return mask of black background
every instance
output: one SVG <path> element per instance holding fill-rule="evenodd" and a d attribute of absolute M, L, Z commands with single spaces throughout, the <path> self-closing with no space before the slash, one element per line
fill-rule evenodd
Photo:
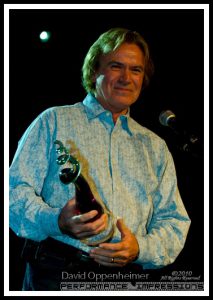
<path fill-rule="evenodd" d="M 203 224 L 204 220 L 203 213 L 204 196 L 203 181 L 203 157 L 197 157 L 181 152 L 176 146 L 176 138 L 171 129 L 162 126 L 158 120 L 160 112 L 166 109 L 172 110 L 176 115 L 179 121 L 189 133 L 197 134 L 202 144 L 204 125 L 204 93 L 203 89 L 204 77 L 203 71 L 204 63 L 204 19 L 203 10 L 144 10 L 140 9 L 126 10 L 119 9 L 113 10 L 108 9 L 102 10 L 11 10 L 10 11 L 10 68 L 10 114 L 9 118 L 10 128 L 10 163 L 17 148 L 17 143 L 26 129 L 36 116 L 45 109 L 52 106 L 70 104 L 83 100 L 86 94 L 81 84 L 81 69 L 84 58 L 89 48 L 101 33 L 113 27 L 124 27 L 140 32 L 148 42 L 155 67 L 155 73 L 149 86 L 143 91 L 139 100 L 131 109 L 131 115 L 141 124 L 149 128 L 165 139 L 172 153 L 177 171 L 179 189 L 192 222 L 185 247 L 173 265 L 153 272 L 153 276 L 163 274 L 170 275 L 170 270 L 179 270 L 192 271 L 194 276 L 202 275 L 199 280 L 203 280 Z M 24 263 L 20 258 L 23 240 L 10 231 L 10 290 L 20 290 L 24 270 Z M 43 44 L 38 37 L 42 30 L 48 30 L 52 33 L 49 42 Z"/>

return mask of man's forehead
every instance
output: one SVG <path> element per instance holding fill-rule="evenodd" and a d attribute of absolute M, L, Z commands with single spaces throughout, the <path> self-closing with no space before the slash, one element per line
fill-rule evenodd
<path fill-rule="evenodd" d="M 127 45 L 118 47 L 116 50 L 102 56 L 101 59 L 102 57 L 101 61 L 107 63 L 107 64 L 111 61 L 117 62 L 128 61 L 134 62 L 137 64 L 144 64 L 145 58 L 143 53 L 141 49 L 135 44 L 129 44 Z"/>

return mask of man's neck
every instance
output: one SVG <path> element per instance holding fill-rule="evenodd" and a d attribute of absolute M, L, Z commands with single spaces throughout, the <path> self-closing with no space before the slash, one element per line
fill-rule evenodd
<path fill-rule="evenodd" d="M 97 98 L 96 98 L 98 101 L 103 107 L 105 109 L 111 112 L 112 114 L 112 116 L 114 124 L 115 124 L 120 115 L 124 115 L 128 112 L 128 108 L 122 109 L 124 110 L 120 109 L 122 110 L 117 109 L 114 107 L 110 106 L 108 102 L 103 101 Z"/>
<path fill-rule="evenodd" d="M 113 113 L 112 111 L 112 116 L 114 124 L 115 124 L 120 115 L 125 115 L 126 114 L 128 110 L 126 108 L 124 111 L 117 113 Z"/>

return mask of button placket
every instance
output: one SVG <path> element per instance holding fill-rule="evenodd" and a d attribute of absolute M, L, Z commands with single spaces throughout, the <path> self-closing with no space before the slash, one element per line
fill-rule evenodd
<path fill-rule="evenodd" d="M 112 183 L 112 207 L 116 209 L 114 210 L 118 210 L 115 208 L 118 206 L 117 199 L 117 192 L 116 192 L 118 184 L 118 166 L 118 149 L 120 130 L 120 120 L 118 119 L 111 133 L 111 165 Z"/>

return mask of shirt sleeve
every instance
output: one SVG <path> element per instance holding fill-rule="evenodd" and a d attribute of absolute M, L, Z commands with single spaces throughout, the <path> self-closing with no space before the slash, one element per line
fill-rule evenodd
<path fill-rule="evenodd" d="M 45 239 L 47 236 L 62 235 L 58 225 L 58 217 L 61 209 L 51 207 L 46 203 L 42 197 L 42 189 L 44 181 L 48 171 L 50 153 L 52 149 L 52 140 L 54 128 L 53 114 L 48 111 L 39 115 L 29 127 L 19 142 L 19 145 L 10 168 L 10 228 L 19 236 L 39 241 Z"/>
<path fill-rule="evenodd" d="M 173 159 L 166 145 L 165 146 L 165 162 L 161 168 L 161 174 L 159 183 L 157 188 L 150 197 L 153 204 L 153 213 L 151 218 L 147 225 L 147 234 L 144 236 L 137 236 L 140 251 L 136 263 L 142 264 L 144 269 L 151 269 L 160 268 L 169 264 L 173 263 L 181 251 L 183 249 L 190 225 L 191 221 L 186 211 L 179 192 L 178 188 L 175 168 Z"/>

